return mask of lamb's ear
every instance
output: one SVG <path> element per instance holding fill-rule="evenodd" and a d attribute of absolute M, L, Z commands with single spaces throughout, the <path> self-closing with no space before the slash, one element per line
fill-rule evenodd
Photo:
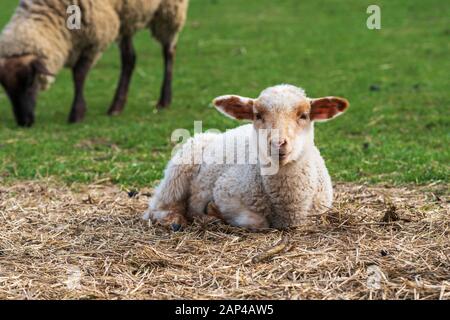
<path fill-rule="evenodd" d="M 41 59 L 38 58 L 31 63 L 31 65 L 35 73 L 38 74 L 48 76 L 53 76 L 55 75 L 51 73 L 44 64 Z"/>
<path fill-rule="evenodd" d="M 226 96 L 221 96 L 214 99 L 213 103 L 216 108 L 225 115 L 234 119 L 243 120 L 253 120 L 254 116 L 253 107 L 254 103 L 254 99 L 232 95 L 224 95 Z"/>
<path fill-rule="evenodd" d="M 336 97 L 330 96 L 332 97 L 326 97 L 314 99 L 310 99 L 311 107 L 310 119 L 313 121 L 326 121 L 334 118 L 342 114 L 349 107 L 349 103 L 345 98 Z"/>

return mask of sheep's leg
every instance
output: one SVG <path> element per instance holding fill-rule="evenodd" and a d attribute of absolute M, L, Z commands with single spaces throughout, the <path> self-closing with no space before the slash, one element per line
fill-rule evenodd
<path fill-rule="evenodd" d="M 69 119 L 69 123 L 74 123 L 82 121 L 84 118 L 86 110 L 86 102 L 84 96 L 84 85 L 89 71 L 92 65 L 92 60 L 82 55 L 72 69 L 74 85 L 75 90 L 75 94 Z"/>
<path fill-rule="evenodd" d="M 120 114 L 123 110 L 125 106 L 127 99 L 130 84 L 133 73 L 136 63 L 136 55 L 131 36 L 124 36 L 120 43 L 121 61 L 121 73 L 119 82 L 118 86 L 116 90 L 115 96 L 111 106 L 108 112 L 109 115 L 116 115 Z"/>
<path fill-rule="evenodd" d="M 156 108 L 160 109 L 165 108 L 171 104 L 172 96 L 172 85 L 173 69 L 176 46 L 171 44 L 163 44 L 164 68 L 164 78 L 161 90 L 160 98 Z"/>
<path fill-rule="evenodd" d="M 156 190 L 154 195 L 150 201 L 148 210 L 144 214 L 143 219 L 147 220 L 150 219 L 163 225 L 171 227 L 176 232 L 187 225 L 186 210 L 190 187 L 190 183 L 194 172 L 198 171 L 198 166 L 189 164 L 183 165 L 175 164 L 171 162 L 166 170 L 164 178 Z"/>
<path fill-rule="evenodd" d="M 209 202 L 206 208 L 206 216 L 205 220 L 208 222 L 213 222 L 220 221 L 225 222 L 225 220 L 222 214 L 214 202 Z"/>
<path fill-rule="evenodd" d="M 241 210 L 233 213 L 233 215 L 229 215 L 225 218 L 227 223 L 234 226 L 239 227 L 245 228 L 253 231 L 257 231 L 269 228 L 269 224 L 266 218 L 251 211 L 247 209 L 241 209 Z"/>
<path fill-rule="evenodd" d="M 185 209 L 183 203 L 181 203 L 170 205 L 166 205 L 161 203 L 157 203 L 158 201 L 157 199 L 153 200 L 153 198 L 150 203 L 149 209 L 144 213 L 143 218 L 145 220 L 151 220 L 160 224 L 164 226 L 169 227 L 174 231 L 179 231 L 186 227 L 188 222 L 184 214 Z"/>
<path fill-rule="evenodd" d="M 269 224 L 267 220 L 264 216 L 258 214 L 250 210 L 243 205 L 237 199 L 216 199 L 216 207 L 214 213 L 217 217 L 224 220 L 229 224 L 233 226 L 245 228 L 250 230 L 255 231 L 261 230 L 269 228 Z"/>

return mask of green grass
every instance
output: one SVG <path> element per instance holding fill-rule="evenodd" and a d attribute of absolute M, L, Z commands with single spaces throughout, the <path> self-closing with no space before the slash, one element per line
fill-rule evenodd
<path fill-rule="evenodd" d="M 105 114 L 113 95 L 119 72 L 119 60 L 116 46 L 112 46 L 89 76 L 86 89 L 89 109 L 86 121 L 78 125 L 65 124 L 72 97 L 72 84 L 69 71 L 62 71 L 50 91 L 41 94 L 37 111 L 37 125 L 31 129 L 16 128 L 8 100 L 2 89 L 0 95 L 0 182 L 18 179 L 37 179 L 50 176 L 69 182 L 90 182 L 105 179 L 127 186 L 149 185 L 160 176 L 172 149 L 170 135 L 175 128 L 193 129 L 193 120 L 202 120 L 204 128 L 217 128 L 222 130 L 236 126 L 237 122 L 225 118 L 208 106 L 215 96 L 228 93 L 255 96 L 265 87 L 280 83 L 291 83 L 304 87 L 310 96 L 340 95 L 349 99 L 352 105 L 347 114 L 334 121 L 316 126 L 316 143 L 322 151 L 334 180 L 398 184 L 412 183 L 423 184 L 432 182 L 449 183 L 450 110 L 449 87 L 449 2 L 440 0 L 422 1 L 375 0 L 382 7 L 382 30 L 376 31 L 366 29 L 366 8 L 375 1 L 340 0 L 282 0 L 192 0 L 187 25 L 180 39 L 174 86 L 174 102 L 170 110 L 156 114 L 154 106 L 158 97 L 162 71 L 162 61 L 159 45 L 150 38 L 148 32 L 141 32 L 134 40 L 138 50 L 138 65 L 132 85 L 128 106 L 122 116 L 110 119 Z M 1 0 L 0 27 L 7 22 L 17 4 L 17 0 Z M 368 90 L 371 85 L 379 85 L 380 91 Z"/>

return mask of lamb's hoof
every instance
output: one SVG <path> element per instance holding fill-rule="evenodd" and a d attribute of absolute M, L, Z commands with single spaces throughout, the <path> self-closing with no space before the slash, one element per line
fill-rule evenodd
<path fill-rule="evenodd" d="M 173 223 L 172 222 L 171 227 L 174 232 L 182 231 L 182 225 L 177 223 Z"/>
<path fill-rule="evenodd" d="M 168 214 L 160 223 L 167 228 L 171 229 L 171 230 L 176 232 L 181 231 L 186 227 L 188 223 L 184 215 L 176 212 L 171 212 L 173 213 Z"/>

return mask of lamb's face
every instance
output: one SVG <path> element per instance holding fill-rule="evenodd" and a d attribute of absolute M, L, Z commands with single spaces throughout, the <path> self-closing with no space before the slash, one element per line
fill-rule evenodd
<path fill-rule="evenodd" d="M 251 120 L 258 135 L 259 150 L 264 149 L 263 145 L 270 147 L 270 152 L 259 152 L 260 157 L 265 157 L 264 162 L 276 160 L 282 166 L 298 159 L 302 155 L 306 145 L 313 145 L 313 122 L 329 120 L 343 113 L 349 105 L 346 99 L 334 97 L 328 97 L 316 99 L 307 98 L 303 89 L 288 85 L 280 85 L 264 90 L 257 99 L 253 99 L 236 96 L 224 96 L 214 99 L 214 105 L 223 113 L 233 118 Z"/>
<path fill-rule="evenodd" d="M 281 166 L 286 164 L 299 158 L 306 144 L 313 141 L 313 130 L 312 123 L 309 116 L 311 108 L 310 100 L 306 98 L 303 90 L 292 86 L 283 85 L 270 88 L 263 91 L 259 97 L 254 102 L 254 117 L 253 122 L 256 132 L 264 132 L 264 135 L 259 135 L 260 139 L 266 137 L 265 145 L 270 146 L 270 153 L 264 153 L 260 153 L 261 156 L 268 154 L 270 158 L 265 160 L 278 161 Z"/>

